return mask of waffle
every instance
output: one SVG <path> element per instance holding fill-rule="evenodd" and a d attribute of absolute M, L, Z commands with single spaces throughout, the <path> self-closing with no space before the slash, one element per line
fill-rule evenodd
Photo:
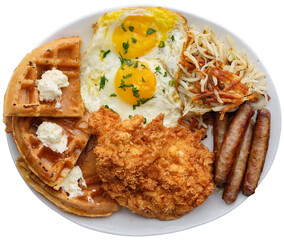
<path fill-rule="evenodd" d="M 37 176 L 30 171 L 23 160 L 18 160 L 17 166 L 21 174 L 27 183 L 34 189 L 56 205 L 63 210 L 75 214 L 82 216 L 95 217 L 100 217 L 109 216 L 113 212 L 119 210 L 119 206 L 115 201 L 111 199 L 108 195 L 101 187 L 101 182 L 98 177 L 96 172 L 95 161 L 96 157 L 93 151 L 94 146 L 96 143 L 96 138 L 92 136 L 85 149 L 80 156 L 78 160 L 77 165 L 81 168 L 87 187 L 82 186 L 79 180 L 79 185 L 82 189 L 83 195 L 71 198 L 68 198 L 68 194 L 63 190 L 61 189 L 57 191 L 43 183 Z"/>
<path fill-rule="evenodd" d="M 83 103 L 80 92 L 80 82 L 79 78 L 80 68 L 81 42 L 80 37 L 70 37 L 68 38 L 63 38 L 47 43 L 28 54 L 21 62 L 15 70 L 10 81 L 4 97 L 4 116 L 29 116 L 70 117 L 80 117 L 83 115 L 84 109 Z M 39 94 L 36 80 L 41 79 L 41 77 L 44 72 L 54 68 L 61 71 L 68 77 L 69 86 L 61 89 L 62 93 L 61 98 L 55 100 L 51 102 L 41 101 L 39 99 Z M 57 102 L 61 104 L 56 105 Z"/>
<path fill-rule="evenodd" d="M 74 166 L 77 160 L 88 141 L 90 136 L 90 132 L 88 124 L 88 115 L 86 112 L 82 118 L 59 118 L 37 117 L 12 117 L 12 134 L 18 150 L 23 159 L 30 169 L 36 175 L 46 184 L 57 190 L 59 189 L 61 184 L 67 175 Z M 44 121 L 55 123 L 63 128 L 63 133 L 68 136 L 67 150 L 62 153 L 58 153 L 43 145 L 36 135 L 37 127 Z"/>

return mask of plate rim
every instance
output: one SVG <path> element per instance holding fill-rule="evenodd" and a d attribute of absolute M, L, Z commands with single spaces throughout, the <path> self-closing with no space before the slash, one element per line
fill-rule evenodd
<path fill-rule="evenodd" d="M 201 223 L 194 224 L 191 226 L 169 231 L 165 231 L 158 233 L 132 234 L 131 233 L 113 232 L 105 230 L 95 227 L 93 228 L 87 225 L 82 224 L 80 221 L 74 221 L 73 214 L 65 212 L 57 207 L 57 206 L 50 202 L 37 192 L 25 181 L 24 182 L 40 200 L 46 205 L 53 210 L 58 213 L 63 217 L 66 218 L 72 222 L 89 229 L 109 234 L 112 234 L 122 236 L 152 236 L 168 234 L 181 231 L 187 230 L 210 222 L 224 216 L 233 210 L 244 202 L 248 198 L 245 198 L 238 204 L 234 206 L 228 211 L 208 220 Z M 39 42 L 36 46 L 37 47 L 51 40 L 54 36 L 68 27 L 77 23 L 78 22 L 86 20 L 92 17 L 97 18 L 105 13 L 123 8 L 143 6 L 144 7 L 158 7 L 154 4 L 129 4 L 118 6 L 105 8 L 100 10 L 95 11 L 86 15 L 79 17 L 61 26 L 51 33 L 48 34 L 43 40 Z M 214 20 L 205 18 L 199 15 L 193 14 L 190 12 L 181 10 L 181 9 L 158 4 L 159 6 L 179 13 L 192 16 L 193 18 L 208 22 L 217 28 L 224 30 L 228 34 L 232 36 L 234 40 L 234 42 L 238 42 L 245 46 L 245 50 L 253 55 L 260 61 L 260 59 L 252 47 L 249 45 L 238 36 L 229 30 L 218 23 L 214 22 Z M 277 106 L 279 106 L 279 123 L 280 127 L 279 132 L 276 137 L 278 137 L 277 141 L 277 145 L 273 154 L 271 163 L 266 170 L 266 172 L 262 172 L 262 175 L 258 185 L 259 186 L 266 176 L 270 170 L 273 164 L 279 149 L 279 145 L 281 137 L 282 121 L 282 116 L 281 105 L 276 88 L 272 79 L 266 67 L 260 62 L 261 66 L 265 71 L 266 76 L 269 81 L 274 89 L 276 96 L 272 96 Z M 13 160 L 15 162 L 14 156 L 13 156 L 10 142 L 9 138 L 11 138 L 10 134 L 6 134 L 6 137 L 9 148 L 10 153 Z M 19 171 L 17 167 L 15 166 L 23 180 L 24 180 Z M 188 17 L 184 17 L 188 20 Z M 17 148 L 15 149 L 18 153 Z M 49 202 L 50 204 L 45 203 Z"/>

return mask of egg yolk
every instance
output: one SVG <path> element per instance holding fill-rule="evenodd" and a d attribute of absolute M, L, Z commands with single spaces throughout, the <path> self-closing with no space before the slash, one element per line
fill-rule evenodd
<path fill-rule="evenodd" d="M 139 61 L 134 64 L 130 66 L 126 65 L 121 68 L 119 68 L 116 74 L 115 79 L 115 86 L 118 96 L 124 101 L 132 105 L 135 105 L 141 99 L 147 100 L 153 97 L 156 90 L 156 77 L 151 71 L 147 64 Z"/>
<path fill-rule="evenodd" d="M 143 56 L 152 50 L 156 46 L 158 45 L 157 27 L 155 27 L 154 21 L 152 17 L 146 16 L 134 15 L 136 16 L 130 16 L 126 17 L 121 25 L 115 29 L 112 37 L 112 41 L 114 45 L 115 49 L 118 54 L 122 54 L 124 58 L 130 59 L 134 59 Z"/>

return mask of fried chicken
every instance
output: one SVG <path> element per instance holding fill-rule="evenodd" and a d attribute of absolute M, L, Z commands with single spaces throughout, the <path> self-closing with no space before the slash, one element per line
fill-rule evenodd
<path fill-rule="evenodd" d="M 160 114 L 151 122 L 146 125 L 143 124 L 144 119 L 141 115 L 136 115 L 130 119 L 122 122 L 118 114 L 109 109 L 101 107 L 99 111 L 93 113 L 89 120 L 89 124 L 98 138 L 98 144 L 94 150 L 98 157 L 97 162 L 97 168 L 100 177 L 103 183 L 102 186 L 109 194 L 114 199 L 121 205 L 130 209 L 132 212 L 137 213 L 149 218 L 157 218 L 161 220 L 169 220 L 178 218 L 192 210 L 201 204 L 212 194 L 215 187 L 212 172 L 213 154 L 202 144 L 201 140 L 205 134 L 205 130 L 201 130 L 194 133 L 188 129 L 178 126 L 171 128 L 164 127 L 163 122 L 164 115 Z"/>

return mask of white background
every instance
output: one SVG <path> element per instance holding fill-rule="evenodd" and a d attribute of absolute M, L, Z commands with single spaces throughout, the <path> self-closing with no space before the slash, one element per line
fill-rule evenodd
<path fill-rule="evenodd" d="M 1 70 L 1 84 L 0 88 L 1 106 L 5 90 L 13 71 L 23 57 L 49 35 L 62 26 L 81 17 L 106 8 L 119 6 L 154 4 L 182 10 L 212 21 L 232 31 L 248 44 L 257 54 L 270 74 L 278 92 L 283 111 L 284 101 L 283 87 L 284 78 L 283 74 L 284 36 L 283 32 L 284 16 L 283 8 L 280 1 L 250 1 L 246 0 L 230 1 L 216 1 L 203 0 L 199 1 L 181 0 L 164 1 L 158 0 L 119 0 L 115 1 L 107 0 L 92 0 L 62 1 L 58 0 L 40 1 L 6 1 L 1 2 L 0 12 L 1 52 L 0 62 Z M 64 218 L 46 206 L 31 192 L 18 173 L 9 152 L 4 131 L 5 126 L 1 123 L 1 159 L 0 163 L 1 181 L 0 201 L 1 213 L 0 239 L 8 239 L 67 239 L 125 239 L 125 237 L 102 233 L 87 229 L 75 224 Z M 140 237 L 140 239 L 209 239 L 256 239 L 260 238 L 283 239 L 284 235 L 283 224 L 284 204 L 283 181 L 284 159 L 283 137 L 274 162 L 266 177 L 258 188 L 255 194 L 234 210 L 223 217 L 201 226 L 176 233 L 158 236 Z"/>

